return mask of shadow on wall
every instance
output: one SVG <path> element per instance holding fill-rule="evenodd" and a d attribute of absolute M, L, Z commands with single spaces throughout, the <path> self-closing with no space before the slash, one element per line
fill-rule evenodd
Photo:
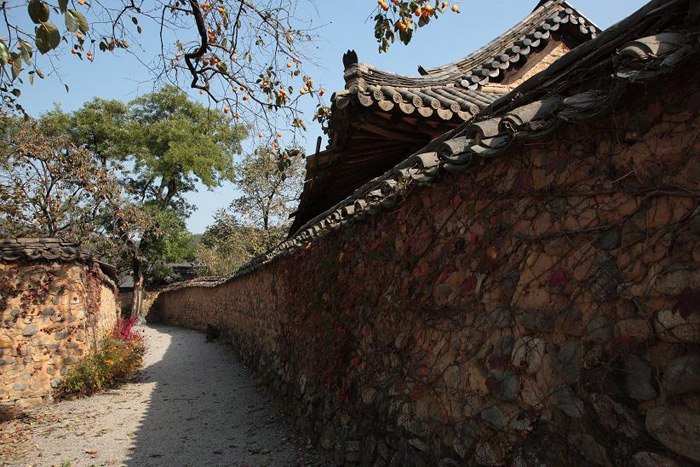
<path fill-rule="evenodd" d="M 147 409 L 136 435 L 131 455 L 125 462 L 130 466 L 171 465 L 290 466 L 304 464 L 306 455 L 294 433 L 270 397 L 264 395 L 257 389 L 249 372 L 235 360 L 229 351 L 219 343 L 207 343 L 203 333 L 160 325 L 149 325 L 156 331 L 148 343 L 153 362 L 145 361 L 142 383 L 155 383 Z"/>

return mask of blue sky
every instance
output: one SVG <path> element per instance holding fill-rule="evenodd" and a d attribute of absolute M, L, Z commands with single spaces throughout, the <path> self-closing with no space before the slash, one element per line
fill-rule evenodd
<path fill-rule="evenodd" d="M 536 4 L 537 0 L 493 0 L 489 2 L 458 1 L 462 14 L 446 14 L 436 23 L 420 30 L 408 47 L 395 43 L 388 53 L 379 54 L 373 35 L 372 11 L 377 3 L 371 0 L 318 0 L 312 5 L 302 2 L 297 16 L 311 18 L 315 26 L 321 26 L 311 54 L 317 60 L 307 71 L 319 83 L 329 91 L 326 97 L 344 87 L 342 56 L 348 49 L 356 49 L 360 61 L 397 73 L 415 75 L 419 65 L 434 67 L 454 61 L 483 45 L 528 15 Z M 74 110 L 94 97 L 127 101 L 154 89 L 153 79 L 145 67 L 131 54 L 107 55 L 97 53 L 94 63 L 89 65 L 70 56 L 58 62 L 58 70 L 71 91 L 67 93 L 57 77 L 39 81 L 24 90 L 22 103 L 30 115 L 37 116 L 53 107 L 56 102 L 66 111 Z M 645 4 L 645 0 L 570 0 L 572 5 L 603 29 L 627 16 Z M 227 206 L 237 195 L 231 183 L 212 191 L 201 189 L 187 198 L 198 208 L 187 223 L 191 232 L 200 233 L 210 224 L 214 210 Z M 154 38 L 146 32 L 140 53 L 143 57 L 156 52 L 158 46 Z M 322 133 L 316 125 L 309 124 L 306 146 L 309 153 L 314 151 L 316 137 Z M 313 107 L 304 108 L 309 123 Z M 201 98 L 196 92 L 189 90 L 193 98 Z"/>

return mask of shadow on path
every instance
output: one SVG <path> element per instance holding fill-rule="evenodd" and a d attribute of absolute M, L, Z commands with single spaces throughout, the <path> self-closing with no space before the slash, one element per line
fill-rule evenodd
<path fill-rule="evenodd" d="M 132 444 L 130 457 L 124 461 L 130 466 L 163 465 L 179 466 L 184 465 L 277 466 L 312 465 L 327 465 L 320 456 L 305 449 L 287 420 L 283 418 L 273 399 L 254 387 L 254 381 L 251 375 L 224 346 L 218 343 L 207 343 L 204 334 L 189 330 L 159 325 L 151 325 L 146 328 L 148 348 L 144 361 L 143 382 L 154 387 Z"/>

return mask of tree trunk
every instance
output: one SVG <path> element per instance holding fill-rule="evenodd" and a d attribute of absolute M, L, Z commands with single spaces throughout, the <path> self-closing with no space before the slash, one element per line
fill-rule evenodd
<path fill-rule="evenodd" d="M 131 314 L 131 318 L 138 317 L 142 315 L 143 294 L 144 278 L 142 267 L 143 265 L 137 253 L 132 259 L 133 273 L 134 284 L 133 293 Z"/>

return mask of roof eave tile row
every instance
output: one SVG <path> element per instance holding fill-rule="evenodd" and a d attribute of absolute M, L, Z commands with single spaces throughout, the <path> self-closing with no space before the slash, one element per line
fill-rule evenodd
<path fill-rule="evenodd" d="M 4 263 L 34 261 L 95 263 L 105 275 L 104 279 L 108 280 L 110 284 L 115 287 L 117 274 L 114 266 L 98 261 L 92 254 L 81 249 L 76 243 L 66 242 L 56 238 L 17 238 L 15 239 L 0 239 L 0 261 Z"/>
<path fill-rule="evenodd" d="M 493 86 L 486 93 L 484 87 L 502 78 L 513 65 L 527 60 L 528 56 L 541 48 L 562 25 L 575 25 L 583 36 L 594 38 L 599 34 L 600 29 L 563 1 L 551 1 L 539 8 L 540 12 L 527 18 L 527 32 L 516 27 L 504 34 L 516 32 L 521 35 L 500 45 L 498 39 L 458 62 L 439 68 L 423 70 L 424 76 L 410 77 L 384 71 L 367 64 L 353 63 L 345 70 L 346 90 L 336 93 L 332 98 L 334 109 L 343 110 L 354 98 L 364 107 L 376 106 L 386 113 L 398 108 L 407 116 L 416 113 L 425 119 L 435 116 L 444 121 L 456 120 L 462 122 L 469 120 L 498 97 Z M 506 89 L 500 94 L 507 94 Z"/>
<path fill-rule="evenodd" d="M 573 13 L 567 13 L 571 9 L 567 9 L 554 16 L 549 18 L 542 24 L 536 27 L 534 31 L 520 38 L 512 45 L 491 60 L 465 73 L 459 82 L 461 86 L 473 90 L 478 89 L 503 76 L 513 63 L 517 63 L 542 46 L 544 42 L 548 41 L 553 33 L 559 30 L 562 25 L 570 23 L 578 26 L 581 33 L 588 36 L 592 39 L 596 38 L 600 31 L 593 25 L 587 25 L 584 17 L 577 16 Z"/>
<path fill-rule="evenodd" d="M 347 67 L 344 76 L 348 88 L 355 84 L 391 85 L 395 86 L 414 87 L 442 86 L 448 84 L 456 84 L 471 85 L 463 82 L 466 77 L 475 75 L 491 81 L 520 60 L 528 56 L 551 38 L 552 33 L 559 31 L 562 26 L 568 25 L 576 27 L 575 31 L 580 34 L 582 42 L 597 37 L 601 31 L 596 25 L 565 2 L 561 1 L 552 1 L 540 7 L 541 13 L 534 13 L 520 23 L 489 43 L 458 61 L 439 67 L 426 69 L 419 66 L 420 76 L 408 76 L 386 71 L 365 63 L 354 63 Z M 486 83 L 476 82 L 478 85 Z"/>
<path fill-rule="evenodd" d="M 93 259 L 91 254 L 82 250 L 74 243 L 66 242 L 53 238 L 19 238 L 15 239 L 6 239 L 0 240 L 0 260 L 8 262 L 27 260 L 70 261 L 87 261 Z"/>
<path fill-rule="evenodd" d="M 424 118 L 429 118 L 435 115 L 445 121 L 456 120 L 460 122 L 468 120 L 492 103 L 499 95 L 463 89 L 454 85 L 418 88 L 411 88 L 388 86 L 369 85 L 363 88 L 355 86 L 335 95 L 334 104 L 335 109 L 341 110 L 347 107 L 354 98 L 364 107 L 376 106 L 385 112 L 390 112 L 396 108 L 400 109 L 403 114 L 408 115 L 417 114 Z"/>
<path fill-rule="evenodd" d="M 444 173 L 462 172 L 469 169 L 477 158 L 490 158 L 505 154 L 513 144 L 524 141 L 541 140 L 562 125 L 583 123 L 595 120 L 611 112 L 615 104 L 631 85 L 645 83 L 669 73 L 688 56 L 700 53 L 700 46 L 689 34 L 663 33 L 625 43 L 618 53 L 607 60 L 615 72 L 607 86 L 589 90 L 569 96 L 555 95 L 505 111 L 500 115 L 473 122 L 442 136 L 383 175 L 360 187 L 352 195 L 304 225 L 295 236 L 283 242 L 265 254 L 258 256 L 231 275 L 214 280 L 209 279 L 204 283 L 175 283 L 163 291 L 188 287 L 214 287 L 252 272 L 276 259 L 296 253 L 318 239 L 351 223 L 359 221 L 382 210 L 393 207 L 411 183 L 432 181 Z"/>

